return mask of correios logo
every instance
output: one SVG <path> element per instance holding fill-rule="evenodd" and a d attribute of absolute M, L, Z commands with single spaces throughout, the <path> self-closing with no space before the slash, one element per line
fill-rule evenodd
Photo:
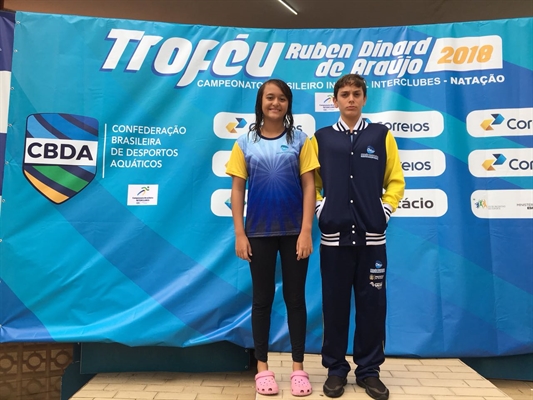
<path fill-rule="evenodd" d="M 364 113 L 363 116 L 368 123 L 380 123 L 388 127 L 395 137 L 408 138 L 414 139 L 418 138 L 435 137 L 440 135 L 444 130 L 444 119 L 441 113 L 434 111 L 420 111 L 416 112 L 394 111 L 386 111 L 378 113 Z"/>
<path fill-rule="evenodd" d="M 214 215 L 221 217 L 232 217 L 231 206 L 231 189 L 218 189 L 212 193 L 211 198 L 211 210 Z M 246 216 L 247 210 L 247 198 L 248 192 L 246 189 L 245 193 L 244 216 Z"/>
<path fill-rule="evenodd" d="M 213 129 L 215 134 L 219 137 L 225 139 L 236 139 L 242 134 L 248 132 L 251 124 L 247 121 L 255 121 L 255 114 L 249 113 L 237 113 L 221 112 L 216 114 L 213 123 Z"/>
<path fill-rule="evenodd" d="M 526 176 L 528 177 L 533 176 L 533 148 L 508 148 L 506 149 L 498 149 L 476 150 L 471 152 L 468 157 L 468 164 L 470 172 L 474 176 L 483 178 L 490 177 L 503 177 L 507 176 L 512 177 Z"/>
<path fill-rule="evenodd" d="M 513 109 L 500 109 L 476 110 L 469 113 L 466 119 L 466 125 L 468 133 L 474 137 L 516 136 L 526 136 L 533 135 L 533 108 L 517 108 Z"/>
<path fill-rule="evenodd" d="M 42 113 L 29 115 L 27 119 L 24 151 L 23 174 L 37 191 L 54 203 L 60 204 L 68 200 L 80 192 L 95 178 L 96 170 L 98 143 L 98 121 L 92 117 L 60 113 Z"/>
<path fill-rule="evenodd" d="M 483 130 L 487 131 L 494 130 L 493 125 L 499 125 L 503 122 L 505 118 L 500 114 L 492 114 L 492 118 L 482 121 L 481 126 Z"/>
<path fill-rule="evenodd" d="M 212 170 L 215 175 L 219 177 L 230 177 L 226 173 L 226 165 L 229 160 L 231 153 L 231 151 L 222 150 L 215 153 L 212 158 Z"/>
<path fill-rule="evenodd" d="M 504 164 L 506 160 L 506 157 L 502 154 L 493 154 L 493 158 L 488 159 L 484 161 L 482 165 L 485 170 L 489 171 L 493 171 L 495 170 L 494 165 L 498 166 Z"/>
<path fill-rule="evenodd" d="M 229 122 L 226 126 L 226 130 L 231 133 L 235 133 L 234 134 L 238 133 L 237 129 L 239 129 L 239 130 L 243 128 L 247 125 L 247 121 L 243 118 L 238 118 L 237 116 L 236 121 L 238 122 Z"/>
<path fill-rule="evenodd" d="M 215 115 L 213 123 L 213 130 L 216 136 L 223 139 L 230 139 L 234 140 L 243 134 L 249 131 L 251 123 L 250 121 L 255 121 L 255 114 L 251 113 L 241 113 L 221 112 Z M 316 129 L 315 121 L 312 115 L 308 114 L 294 114 L 294 122 L 295 128 L 304 132 L 309 136 L 313 135 Z"/>
<path fill-rule="evenodd" d="M 441 176 L 446 169 L 446 159 L 445 155 L 441 150 L 435 149 L 428 150 L 399 150 L 400 159 L 400 163 L 405 177 Z"/>

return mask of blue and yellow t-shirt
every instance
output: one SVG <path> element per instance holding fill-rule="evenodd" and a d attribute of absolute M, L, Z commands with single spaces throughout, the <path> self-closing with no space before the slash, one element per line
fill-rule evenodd
<path fill-rule="evenodd" d="M 237 139 L 226 167 L 226 171 L 228 175 L 239 177 L 248 181 L 247 212 L 245 226 L 247 236 L 252 237 L 295 235 L 300 234 L 303 211 L 303 196 L 300 176 L 319 167 L 317 158 L 305 133 L 295 129 L 292 143 L 287 143 L 286 132 L 282 133 L 279 137 L 270 139 L 262 136 L 255 142 L 252 133 L 242 135 Z"/>

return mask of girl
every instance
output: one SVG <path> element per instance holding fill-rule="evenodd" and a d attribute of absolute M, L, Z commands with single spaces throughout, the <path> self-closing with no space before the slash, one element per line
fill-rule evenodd
<path fill-rule="evenodd" d="M 232 177 L 231 205 L 236 239 L 236 255 L 250 263 L 253 294 L 252 317 L 252 329 L 258 373 L 255 377 L 257 393 L 271 395 L 279 391 L 273 372 L 268 369 L 267 359 L 271 313 L 275 290 L 275 274 L 277 253 L 279 252 L 282 266 L 283 296 L 287 308 L 289 332 L 292 350 L 293 370 L 291 377 L 291 393 L 296 396 L 305 396 L 312 392 L 307 373 L 303 371 L 307 316 L 305 297 L 305 285 L 309 256 L 313 250 L 311 234 L 315 202 L 314 169 L 320 167 L 307 135 L 295 128 L 292 112 L 292 92 L 286 83 L 277 79 L 270 79 L 258 89 L 255 109 L 256 119 L 248 133 L 238 138 L 232 150 L 226 173 Z M 244 224 L 244 209 L 246 181 L 248 181 L 247 216 Z"/>

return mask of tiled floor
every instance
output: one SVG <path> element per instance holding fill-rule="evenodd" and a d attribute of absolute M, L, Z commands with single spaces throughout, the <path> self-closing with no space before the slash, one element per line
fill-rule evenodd
<path fill-rule="evenodd" d="M 288 353 L 270 353 L 269 358 L 269 366 L 275 373 L 281 392 L 276 396 L 263 396 L 255 394 L 254 371 L 234 373 L 132 373 L 98 374 L 72 398 L 76 400 L 99 400 L 108 399 L 121 400 L 144 399 L 201 400 L 240 400 L 297 399 L 290 392 L 291 359 Z M 485 379 L 458 359 L 416 359 L 388 358 L 382 367 L 381 378 L 391 391 L 390 400 L 533 400 L 533 382 L 495 381 L 497 387 L 490 381 Z M 306 355 L 305 368 L 308 373 L 315 392 L 304 398 L 310 400 L 327 399 L 322 392 L 322 385 L 326 376 L 326 371 L 321 365 L 319 355 Z M 362 389 L 354 384 L 354 378 L 352 373 L 341 400 L 371 400 Z"/>

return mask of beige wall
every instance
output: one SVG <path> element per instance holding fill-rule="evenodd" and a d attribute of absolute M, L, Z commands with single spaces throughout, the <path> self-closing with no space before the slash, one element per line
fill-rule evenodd
<path fill-rule="evenodd" d="M 57 400 L 60 396 L 61 378 L 65 369 L 72 362 L 72 344 L 56 343 L 2 343 L 0 347 L 0 399 L 7 400 L 26 400 L 30 399 L 41 400 Z"/>

